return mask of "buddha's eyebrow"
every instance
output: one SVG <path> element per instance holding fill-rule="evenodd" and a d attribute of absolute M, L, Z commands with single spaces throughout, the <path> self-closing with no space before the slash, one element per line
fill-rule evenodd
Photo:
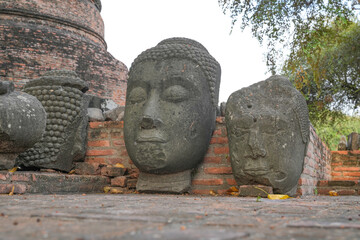
<path fill-rule="evenodd" d="M 129 85 L 129 89 L 132 89 L 136 87 L 142 87 L 146 89 L 150 88 L 149 87 L 149 83 L 145 81 L 139 80 L 131 80 L 133 81 L 129 82 L 128 87 Z"/>
<path fill-rule="evenodd" d="M 195 86 L 193 82 L 189 79 L 180 74 L 172 74 L 163 79 L 164 88 L 172 85 L 180 85 L 186 88 L 193 89 L 195 88 Z"/>

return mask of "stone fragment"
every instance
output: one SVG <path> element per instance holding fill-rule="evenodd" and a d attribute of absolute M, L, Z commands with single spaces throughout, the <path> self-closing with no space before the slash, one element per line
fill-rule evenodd
<path fill-rule="evenodd" d="M 122 106 L 120 106 L 115 108 L 111 110 L 109 110 L 104 112 L 104 116 L 106 121 L 122 121 L 124 116 L 124 112 L 125 108 Z"/>
<path fill-rule="evenodd" d="M 96 108 L 87 108 L 87 114 L 90 122 L 94 122 L 103 121 L 105 120 L 104 116 L 101 110 L 102 109 Z"/>
<path fill-rule="evenodd" d="M 26 93 L 14 91 L 14 84 L 11 82 L 0 82 L 0 169 L 9 169 L 14 166 L 16 157 L 22 152 L 31 147 L 38 141 L 40 140 L 45 130 L 46 122 L 46 113 L 40 102 L 34 97 Z"/>
<path fill-rule="evenodd" d="M 280 76 L 272 76 L 266 80 L 257 83 L 232 93 L 227 102 L 226 109 L 226 126 L 229 140 L 230 156 L 233 171 L 235 179 L 239 185 L 259 184 L 273 187 L 274 193 L 295 195 L 298 181 L 303 170 L 304 158 L 309 138 L 309 130 L 310 124 L 308 111 L 305 99 L 300 92 L 296 90 L 287 78 Z"/>
<path fill-rule="evenodd" d="M 112 178 L 111 181 L 111 186 L 120 187 L 126 187 L 127 185 L 127 177 L 123 176 L 119 176 L 119 177 Z"/>
<path fill-rule="evenodd" d="M 75 164 L 75 174 L 82 175 L 100 175 L 100 165 L 101 164 L 97 163 L 79 162 Z"/>
<path fill-rule="evenodd" d="M 58 170 L 68 172 L 73 168 L 73 162 L 84 159 L 86 148 L 87 131 L 88 121 L 86 110 L 88 105 L 87 98 L 83 95 L 88 89 L 87 84 L 77 76 L 76 72 L 64 70 L 54 70 L 44 74 L 42 77 L 32 80 L 25 85 L 24 91 L 36 97 L 42 104 L 47 114 L 46 129 L 42 139 L 36 143 L 34 147 L 19 155 L 16 163 L 27 168 L 49 168 Z"/>
<path fill-rule="evenodd" d="M 183 192 L 188 190 L 187 183 L 191 181 L 191 175 L 187 172 L 196 167 L 203 158 L 208 148 L 211 136 L 215 126 L 215 122 L 221 71 L 218 63 L 201 44 L 193 40 L 184 38 L 172 38 L 161 41 L 158 45 L 143 52 L 134 61 L 129 72 L 124 121 L 124 138 L 127 151 L 131 159 L 141 172 L 139 181 L 137 185 L 138 190 L 172 192 Z M 172 176 L 184 172 L 182 176 L 190 179 L 183 179 L 179 182 Z"/>
<path fill-rule="evenodd" d="M 359 148 L 359 134 L 355 132 L 352 132 L 352 133 L 348 135 L 348 149 L 351 150 L 358 150 Z"/>
<path fill-rule="evenodd" d="M 239 187 L 239 196 L 244 197 L 257 197 L 259 196 L 265 198 L 267 197 L 267 194 L 272 194 L 273 192 L 273 191 L 272 187 L 268 186 L 258 185 L 243 185 Z M 263 190 L 260 190 L 261 189 Z"/>
<path fill-rule="evenodd" d="M 126 168 L 121 168 L 108 166 L 106 167 L 102 167 L 101 170 L 101 175 L 103 176 L 114 177 L 123 176 L 125 174 L 126 170 Z"/>
<path fill-rule="evenodd" d="M 338 150 L 341 151 L 346 150 L 347 148 L 347 141 L 345 136 L 343 135 L 342 135 L 339 142 L 338 146 Z"/>

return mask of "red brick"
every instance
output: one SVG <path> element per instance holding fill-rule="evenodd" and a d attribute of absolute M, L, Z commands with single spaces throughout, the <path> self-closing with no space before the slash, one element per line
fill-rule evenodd
<path fill-rule="evenodd" d="M 333 171 L 355 171 L 359 172 L 360 171 L 360 167 L 335 167 L 334 166 Z"/>
<path fill-rule="evenodd" d="M 225 117 L 218 116 L 217 118 L 216 116 L 216 122 L 222 124 L 220 123 L 225 123 Z"/>
<path fill-rule="evenodd" d="M 100 140 L 96 141 L 88 141 L 87 145 L 90 147 L 109 147 L 110 145 L 110 141 L 108 140 Z"/>
<path fill-rule="evenodd" d="M 111 132 L 110 135 L 112 139 L 121 139 L 123 135 L 123 134 L 119 132 Z"/>
<path fill-rule="evenodd" d="M 318 181 L 317 185 L 320 186 L 327 186 L 328 184 L 328 180 L 321 180 L 319 181 Z"/>
<path fill-rule="evenodd" d="M 348 151 L 331 151 L 332 154 L 334 154 L 347 155 L 348 153 Z"/>
<path fill-rule="evenodd" d="M 14 185 L 14 193 L 17 194 L 21 194 L 26 193 L 27 187 L 25 184 L 0 184 L 0 194 L 7 194 L 11 192 Z"/>
<path fill-rule="evenodd" d="M 360 177 L 360 172 L 343 172 L 343 176 L 349 176 L 356 177 Z"/>
<path fill-rule="evenodd" d="M 215 154 L 228 154 L 229 152 L 229 147 L 214 147 L 214 150 L 213 150 Z"/>
<path fill-rule="evenodd" d="M 222 159 L 221 157 L 214 157 L 208 156 L 210 157 L 204 157 L 204 158 L 203 162 L 206 163 L 221 163 Z"/>
<path fill-rule="evenodd" d="M 7 180 L 8 174 L 0 174 L 0 180 L 5 180 L 3 181 Z"/>
<path fill-rule="evenodd" d="M 89 127 L 92 128 L 96 129 L 97 128 L 103 128 L 104 126 L 104 122 L 89 122 Z"/>
<path fill-rule="evenodd" d="M 356 195 L 356 190 L 354 189 L 339 189 L 341 190 L 337 190 L 338 195 Z"/>
<path fill-rule="evenodd" d="M 190 191 L 193 193 L 191 194 L 205 195 L 209 195 L 212 190 L 202 189 L 194 189 Z"/>
<path fill-rule="evenodd" d="M 114 155 L 116 152 L 116 150 L 112 149 L 106 149 L 104 150 L 89 150 L 86 152 L 86 156 L 101 156 Z"/>
<path fill-rule="evenodd" d="M 124 176 L 118 176 L 120 177 L 116 177 L 112 179 L 111 180 L 111 186 L 120 187 L 126 187 L 127 185 L 127 178 Z"/>
<path fill-rule="evenodd" d="M 29 176 L 26 176 L 25 173 L 21 173 L 17 172 L 13 174 L 10 179 L 12 180 L 10 181 L 28 181 L 30 180 Z"/>
<path fill-rule="evenodd" d="M 204 172 L 210 174 L 232 174 L 232 168 L 230 167 L 209 167 L 204 169 Z"/>
<path fill-rule="evenodd" d="M 125 146 L 125 144 L 124 140 L 115 140 L 111 142 L 114 144 L 112 145 L 117 146 Z"/>
<path fill-rule="evenodd" d="M 355 181 L 360 179 L 357 177 L 339 177 L 335 176 L 337 177 L 332 177 L 332 180 L 335 181 Z"/>
<path fill-rule="evenodd" d="M 86 157 L 85 160 L 85 162 L 92 163 L 97 163 L 104 164 L 107 162 L 105 161 L 106 159 L 102 157 Z"/>
<path fill-rule="evenodd" d="M 331 172 L 331 176 L 342 176 L 342 173 L 340 172 Z"/>
<path fill-rule="evenodd" d="M 228 178 L 230 179 L 226 179 L 226 181 L 229 185 L 233 185 L 237 186 L 238 185 L 235 179 L 233 178 Z"/>
<path fill-rule="evenodd" d="M 90 133 L 89 131 L 88 137 L 89 135 L 89 139 L 107 139 L 108 137 L 108 133 L 99 131 L 91 131 Z"/>
<path fill-rule="evenodd" d="M 223 180 L 221 179 L 196 179 L 198 180 L 193 180 L 192 183 L 194 185 L 221 185 L 223 184 Z"/>
<path fill-rule="evenodd" d="M 341 166 L 342 164 L 342 162 L 333 162 L 332 161 L 331 166 Z"/>
<path fill-rule="evenodd" d="M 360 150 L 352 150 L 351 149 L 350 154 L 355 155 L 360 155 Z"/>
<path fill-rule="evenodd" d="M 228 138 L 226 137 L 212 137 L 210 143 L 211 144 L 224 144 L 228 143 Z"/>
<path fill-rule="evenodd" d="M 221 136 L 222 134 L 222 129 L 216 129 L 215 131 L 214 129 L 213 136 Z"/>

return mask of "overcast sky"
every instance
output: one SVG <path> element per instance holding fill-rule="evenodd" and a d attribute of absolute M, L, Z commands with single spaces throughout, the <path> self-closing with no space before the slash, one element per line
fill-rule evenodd
<path fill-rule="evenodd" d="M 226 101 L 232 92 L 265 79 L 270 76 L 266 67 L 263 54 L 266 50 L 260 47 L 256 39 L 252 38 L 250 32 L 240 32 L 238 25 L 230 35 L 231 25 L 231 20 L 228 15 L 224 15 L 216 0 L 112 0 L 102 0 L 102 10 L 101 14 L 105 24 L 105 39 L 107 43 L 109 52 L 116 58 L 121 61 L 129 68 L 134 59 L 143 51 L 154 46 L 163 39 L 174 37 L 185 37 L 193 39 L 203 44 L 214 58 L 221 64 L 222 72 L 220 91 L 220 102 Z"/>

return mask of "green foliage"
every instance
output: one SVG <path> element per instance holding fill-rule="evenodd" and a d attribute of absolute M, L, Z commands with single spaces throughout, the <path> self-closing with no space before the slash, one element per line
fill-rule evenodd
<path fill-rule="evenodd" d="M 307 101 L 310 114 L 310 119 L 316 126 L 329 120 L 332 125 L 338 119 L 342 119 L 349 109 L 357 109 L 360 105 L 359 79 L 360 73 L 360 27 L 358 22 L 360 6 L 358 1 L 346 0 L 334 0 L 330 1 L 318 0 L 218 0 L 219 4 L 225 13 L 229 13 L 233 23 L 232 28 L 240 20 L 240 29 L 251 28 L 253 36 L 262 44 L 266 43 L 268 47 L 266 55 L 268 68 L 274 74 L 279 71 L 284 75 L 288 76 L 298 90 L 302 92 Z M 288 49 L 288 54 L 283 57 L 284 49 Z"/>
<path fill-rule="evenodd" d="M 273 74 L 276 72 L 276 61 L 283 53 L 284 45 L 288 46 L 290 50 L 290 57 L 301 49 L 304 43 L 311 41 L 311 33 L 314 31 L 321 31 L 332 23 L 336 19 L 346 22 L 350 20 L 353 16 L 353 9 L 357 6 L 357 1 L 347 0 L 333 0 L 329 1 L 321 0 L 250 0 L 217 0 L 225 13 L 230 13 L 233 27 L 240 19 L 240 28 L 243 29 L 250 27 L 253 35 L 262 43 L 266 42 L 269 50 L 266 54 L 268 65 Z"/>
<path fill-rule="evenodd" d="M 310 118 L 312 122 L 321 122 L 328 121 L 330 116 L 334 120 L 338 117 L 340 117 L 350 109 L 357 109 L 360 105 L 360 63 L 359 59 L 360 53 L 360 27 L 359 23 L 336 21 L 333 24 L 319 31 L 315 31 L 311 33 L 311 40 L 305 43 L 301 50 L 293 54 L 285 63 L 283 70 L 283 74 L 288 76 L 298 90 L 301 91 L 306 98 L 310 113 Z"/>
<path fill-rule="evenodd" d="M 360 133 L 360 117 L 355 117 L 345 116 L 334 121 L 331 119 L 327 119 L 329 120 L 322 123 L 314 126 L 318 135 L 328 146 L 331 150 L 337 150 L 337 147 L 339 143 L 339 141 L 342 135 L 344 135 L 347 137 L 350 133 L 355 132 Z"/>

